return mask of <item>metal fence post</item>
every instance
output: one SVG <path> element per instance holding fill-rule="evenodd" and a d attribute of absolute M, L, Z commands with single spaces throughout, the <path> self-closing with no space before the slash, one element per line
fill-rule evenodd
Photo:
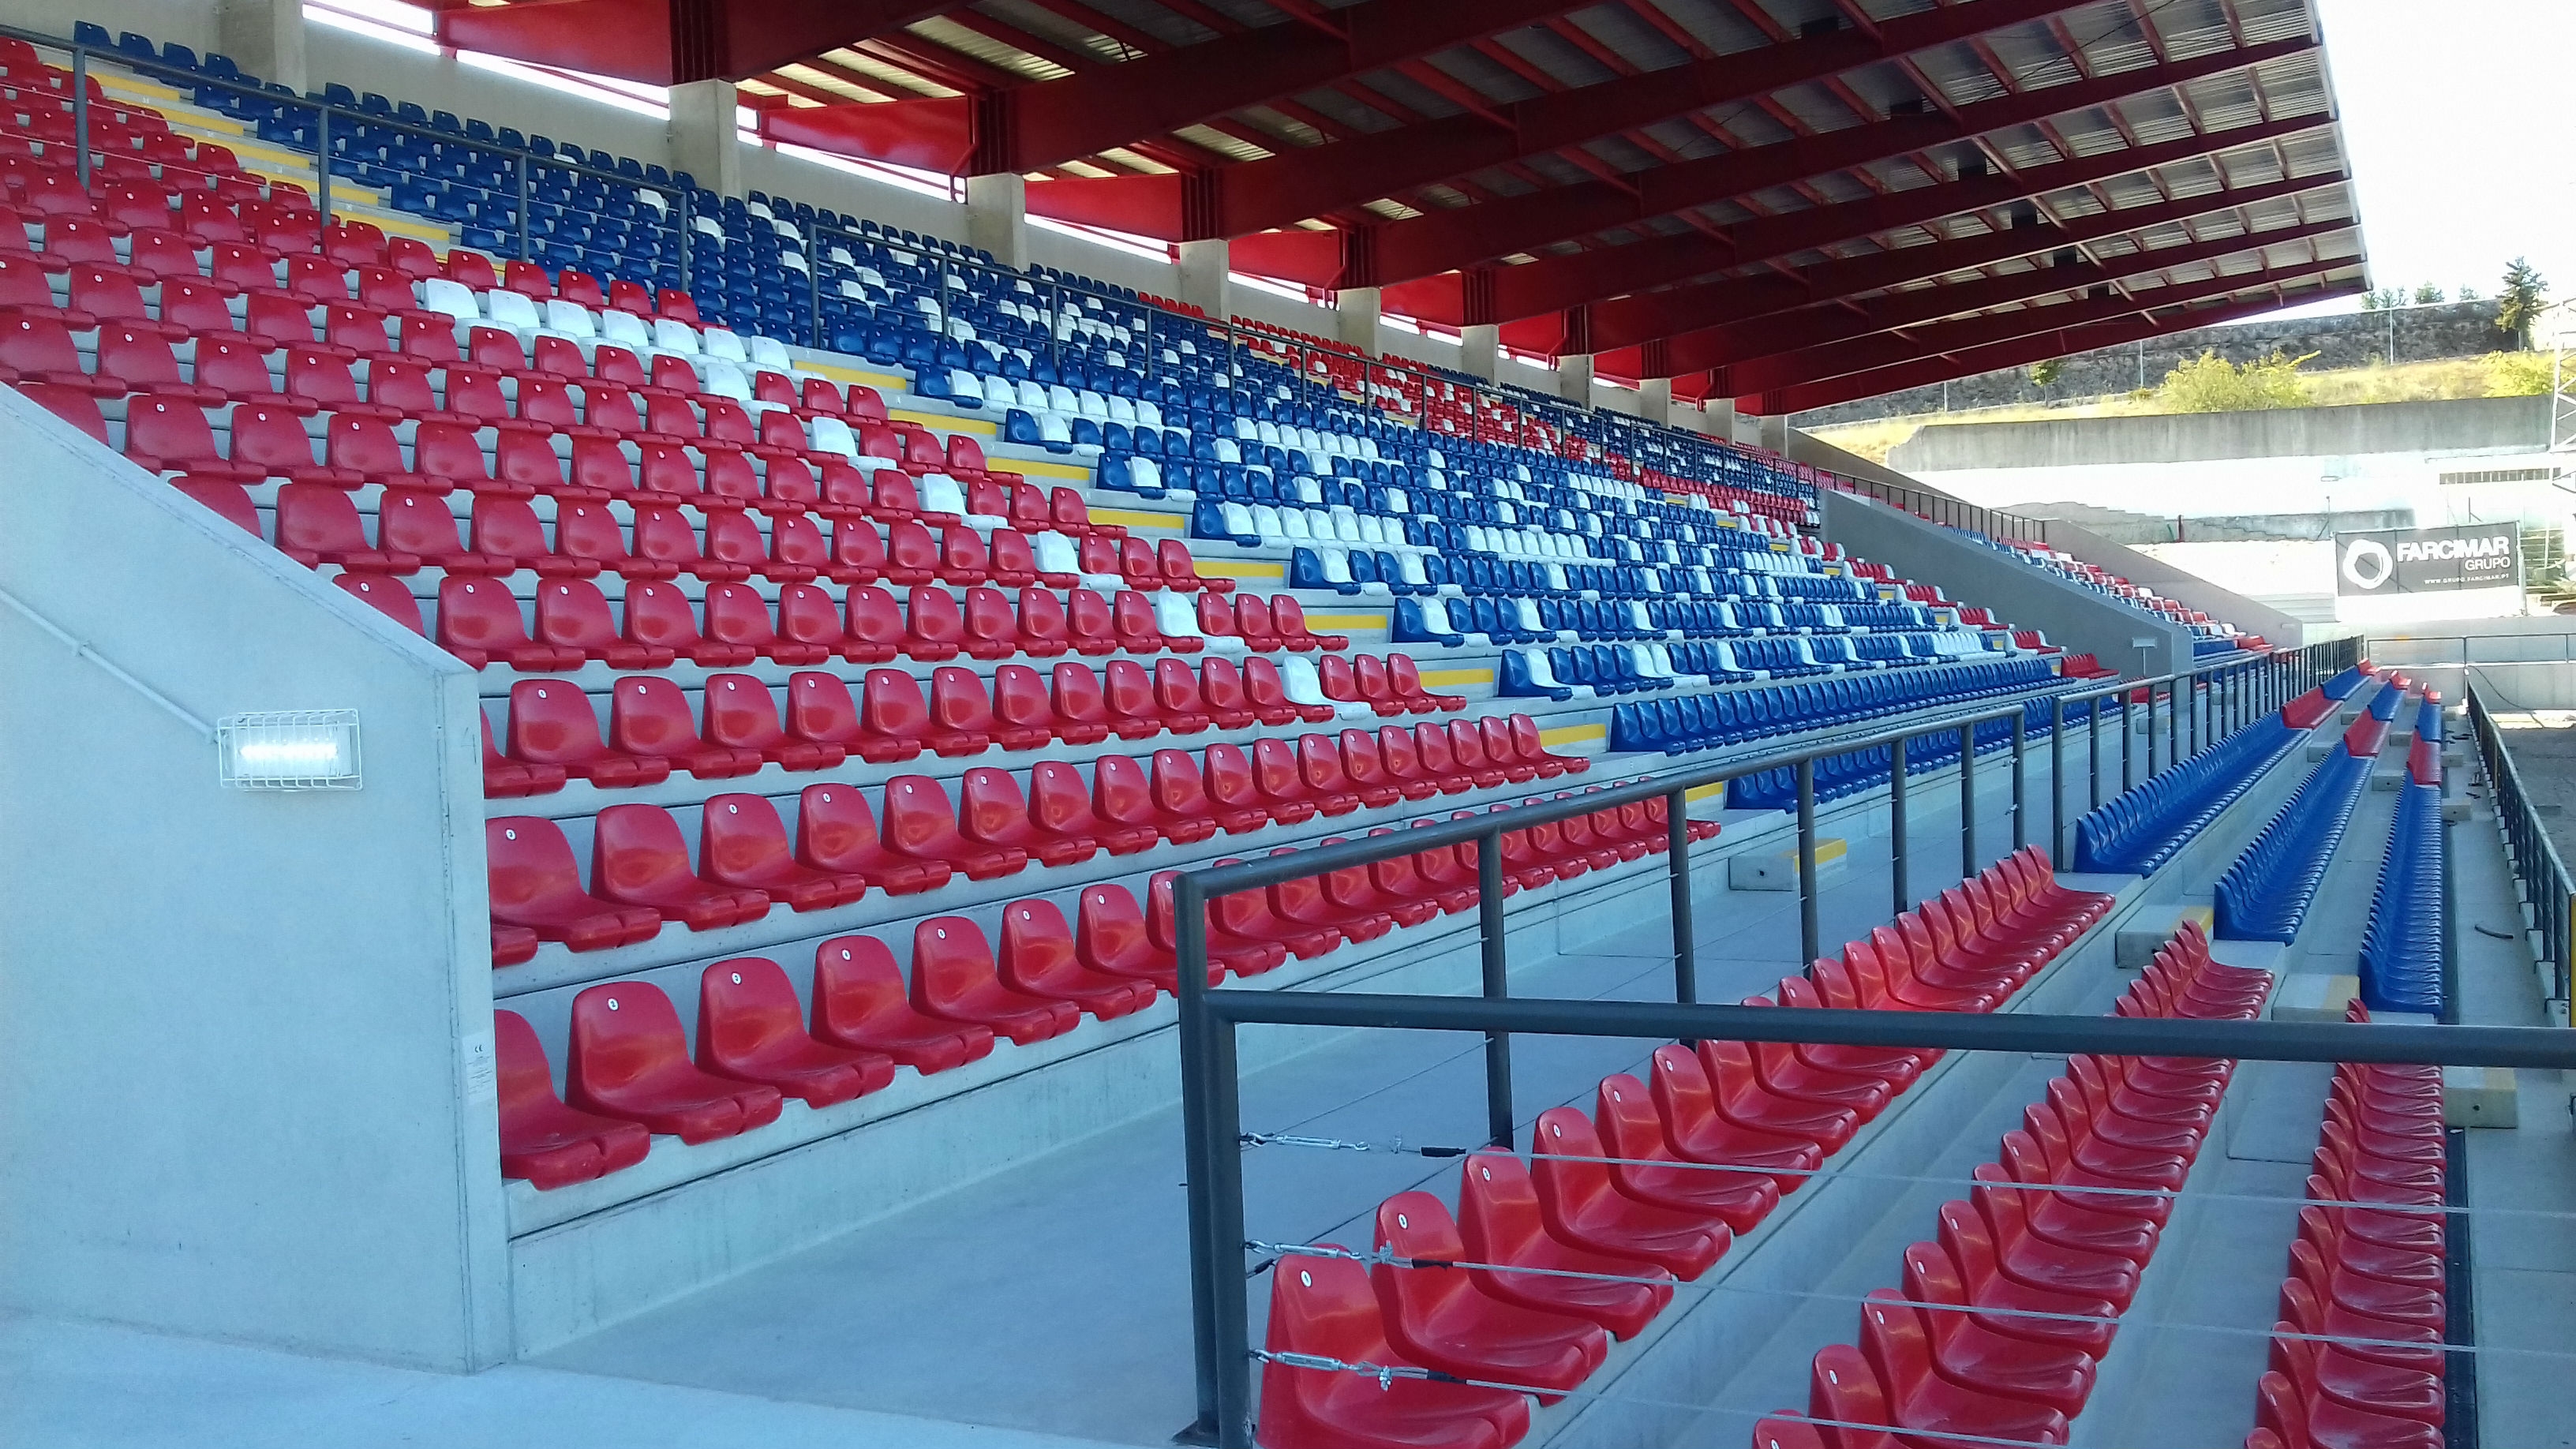
<path fill-rule="evenodd" d="M 2027 709 L 2017 709 L 2011 717 L 2011 755 L 2013 766 L 2011 799 L 2012 833 L 2012 849 L 2018 853 L 2026 844 L 2026 723 Z"/>
<path fill-rule="evenodd" d="M 316 205 L 323 225 L 327 227 L 331 221 L 330 172 L 331 147 L 330 106 L 325 102 L 317 106 Z"/>
<path fill-rule="evenodd" d="M 1818 916 L 1819 889 L 1816 877 L 1814 760 L 1807 758 L 1800 760 L 1795 768 L 1797 795 L 1797 864 L 1801 902 L 1801 960 L 1811 962 L 1820 955 L 1820 937 Z"/>
<path fill-rule="evenodd" d="M 2187 676 L 2170 682 L 2167 688 L 2168 701 L 2166 767 L 2171 770 L 2182 762 L 2180 751 L 2183 738 L 2183 714 L 2190 708 L 2191 698 Z M 2151 760 L 2150 777 L 2154 773 Z"/>
<path fill-rule="evenodd" d="M 2051 787 L 2050 816 L 2051 838 L 2049 856 L 2054 867 L 2063 868 L 2064 828 L 2063 824 L 2064 802 L 2063 764 L 2065 711 L 2065 698 L 2061 695 L 2051 699 L 2050 783 Z"/>
<path fill-rule="evenodd" d="M 1696 1002 L 1696 943 L 1690 862 L 1686 790 L 1676 790 L 1666 797 L 1668 820 L 1668 859 L 1675 976 L 1675 1001 L 1686 1004 Z"/>
<path fill-rule="evenodd" d="M 1502 831 L 1499 827 L 1480 837 L 1478 845 L 1479 886 L 1479 941 L 1481 954 L 1483 995 L 1490 1000 L 1509 996 L 1502 863 Z M 1514 1144 L 1515 1122 L 1509 1034 L 1496 1031 L 1486 1033 L 1485 1061 L 1489 1143 L 1508 1149 Z"/>
<path fill-rule="evenodd" d="M 2134 738 L 2134 729 L 2131 717 L 2132 691 L 2123 687 L 2119 692 L 2120 710 L 2120 786 L 2123 793 L 2135 783 L 2132 743 Z M 2152 723 L 2152 691 L 2149 695 L 2149 718 Z"/>
<path fill-rule="evenodd" d="M 1974 878 L 1977 869 L 1976 814 L 1974 788 L 1975 724 L 1971 722 L 1959 726 L 1960 755 L 1961 837 L 1961 880 Z"/>
<path fill-rule="evenodd" d="M 1909 852 L 1908 767 L 1909 739 L 1900 737 L 1891 747 L 1890 819 L 1891 874 L 1893 913 L 1901 915 L 1913 905 L 1909 887 Z"/>
<path fill-rule="evenodd" d="M 2101 802 L 2101 784 L 2102 762 L 2099 746 L 2099 725 L 2102 717 L 2101 698 L 2097 695 L 2087 701 L 2088 746 L 2087 751 L 2088 781 L 2088 811 L 2098 808 Z"/>
<path fill-rule="evenodd" d="M 530 153 L 523 151 L 517 156 L 516 169 L 517 194 L 516 211 L 516 260 L 531 261 L 531 224 L 532 186 Z"/>
<path fill-rule="evenodd" d="M 1233 1261 L 1216 1246 L 1227 1241 L 1214 1192 L 1218 1156 L 1235 1157 L 1239 1151 L 1231 1143 L 1219 1154 L 1211 1146 L 1209 1044 L 1213 1023 L 1205 1008 L 1206 938 L 1204 897 L 1195 875 L 1184 872 L 1174 881 L 1177 1030 L 1183 1092 L 1185 1185 L 1190 1235 L 1197 1420 L 1183 1436 L 1197 1443 L 1218 1443 L 1222 1434 L 1220 1383 L 1229 1369 L 1220 1359 L 1221 1333 L 1216 1315 L 1221 1279 L 1233 1270 Z"/>
<path fill-rule="evenodd" d="M 72 49 L 73 121 L 77 184 L 86 192 L 91 186 L 92 170 L 89 119 L 87 52 L 85 47 L 75 45 Z"/>
<path fill-rule="evenodd" d="M 1252 1363 L 1249 1340 L 1246 1276 L 1242 1263 L 1245 1234 L 1240 1138 L 1241 1126 L 1235 1023 L 1219 1018 L 1206 1022 L 1204 1056 L 1209 1100 L 1203 1109 L 1210 1168 L 1211 1236 L 1207 1246 L 1216 1266 L 1213 1283 L 1214 1354 L 1218 1367 L 1216 1407 L 1220 1449 L 1253 1449 Z"/>

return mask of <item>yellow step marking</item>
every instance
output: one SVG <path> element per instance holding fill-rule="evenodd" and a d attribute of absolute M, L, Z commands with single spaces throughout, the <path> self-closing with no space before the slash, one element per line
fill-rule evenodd
<path fill-rule="evenodd" d="M 1580 743 L 1606 738 L 1607 731 L 1605 726 L 1598 724 L 1582 724 L 1541 730 L 1542 744 L 1550 747 Z"/>
<path fill-rule="evenodd" d="M 1725 787 L 1722 781 L 1721 783 L 1706 785 L 1693 788 L 1686 792 L 1686 801 L 1691 804 L 1710 798 L 1722 795 Z"/>
<path fill-rule="evenodd" d="M 1103 509 L 1095 508 L 1090 510 L 1090 516 L 1094 522 L 1117 524 L 1133 530 L 1151 530 L 1167 532 L 1179 532 L 1186 521 L 1179 515 L 1156 513 L 1119 509 Z"/>
<path fill-rule="evenodd" d="M 1444 670 L 1421 670 L 1420 676 L 1425 685 L 1450 685 L 1491 684 L 1495 678 L 1495 672 L 1491 669 L 1464 668 Z"/>
<path fill-rule="evenodd" d="M 1308 614 L 1306 618 L 1310 626 L 1325 630 L 1377 630 L 1389 627 L 1389 617 L 1382 613 L 1361 613 L 1357 614 Z"/>
<path fill-rule="evenodd" d="M 1010 471 L 1033 477 L 1059 478 L 1070 481 L 1087 482 L 1093 477 L 1090 469 L 1078 465 L 1061 463 L 1045 460 L 1031 460 L 987 454 L 987 471 Z"/>
<path fill-rule="evenodd" d="M 1246 579 L 1285 579 L 1286 565 L 1278 563 L 1255 561 L 1221 561 L 1196 557 L 1193 561 L 1196 572 L 1202 577 Z M 1096 521 L 1104 516 L 1100 511 L 1094 510 L 1092 516 Z"/>

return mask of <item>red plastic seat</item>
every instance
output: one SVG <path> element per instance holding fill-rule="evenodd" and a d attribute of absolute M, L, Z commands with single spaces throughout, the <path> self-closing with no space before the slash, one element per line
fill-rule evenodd
<path fill-rule="evenodd" d="M 667 810 L 644 803 L 606 806 L 594 819 L 592 880 L 600 896 L 623 903 L 648 906 L 701 932 L 760 919 L 772 906 L 765 891 L 713 883 L 696 874 L 678 824 Z"/>
<path fill-rule="evenodd" d="M 798 862 L 775 806 L 764 795 L 735 793 L 711 796 L 701 808 L 699 859 L 702 876 L 715 883 L 758 890 L 800 912 L 834 908 L 862 898 L 868 886 L 864 876 L 817 869 Z"/>
<path fill-rule="evenodd" d="M 653 908 L 619 904 L 585 892 L 568 842 L 553 821 L 535 817 L 497 817 L 486 821 L 490 908 L 496 923 L 528 927 L 542 940 L 558 941 L 575 951 L 601 950 L 650 938 L 660 930 L 661 914 Z"/>
<path fill-rule="evenodd" d="M 330 564 L 364 572 L 399 575 L 417 572 L 423 562 L 418 556 L 375 547 L 367 537 L 365 525 L 347 491 L 325 485 L 289 483 L 279 487 L 276 503 L 276 547 L 291 559 L 308 567 Z"/>
<path fill-rule="evenodd" d="M 544 1051 L 529 1023 L 515 1012 L 500 1009 L 494 1016 L 502 1175 L 523 1179 L 541 1191 L 593 1179 L 638 1163 L 648 1154 L 650 1134 L 643 1125 L 568 1108 L 557 1096 Z"/>
<path fill-rule="evenodd" d="M 940 782 L 928 776 L 897 776 L 887 782 L 883 832 L 885 847 L 898 856 L 916 860 L 943 863 L 972 880 L 991 880 L 1015 874 L 1027 867 L 1029 856 L 1016 847 L 979 846 L 962 837 L 957 827 L 957 814 Z"/>
<path fill-rule="evenodd" d="M 1286 739 L 1267 736 L 1255 740 L 1251 754 L 1255 782 L 1273 818 L 1283 824 L 1297 824 L 1313 818 L 1317 814 L 1340 815 L 1358 808 L 1356 796 L 1319 796 L 1310 790 L 1298 762 L 1296 748 Z"/>
<path fill-rule="evenodd" d="M 2073 1346 L 2098 1360 L 2110 1345 L 2118 1307 L 2108 1301 L 2027 1284 L 2002 1274 L 1989 1232 L 1969 1204 L 1954 1201 L 1940 1210 L 1937 1242 L 1913 1244 L 1906 1251 L 1905 1289 L 1917 1301 L 1962 1301 L 1990 1311 L 1972 1316 L 1980 1327 L 2001 1335 L 2041 1344 Z"/>
<path fill-rule="evenodd" d="M 697 616 L 685 594 L 668 581 L 638 580 L 628 583 L 624 599 L 623 635 L 630 641 L 673 650 L 679 656 L 709 667 L 739 667 L 751 663 L 756 654 L 748 647 L 711 640 L 700 633 Z"/>
<path fill-rule="evenodd" d="M 1778 1205 L 1783 1189 L 1771 1176 L 1756 1172 L 1725 1171 L 1702 1165 L 1707 1159 L 1686 1157 L 1671 1145 L 1656 1103 L 1646 1084 L 1625 1073 L 1602 1078 L 1596 1097 L 1595 1125 L 1611 1156 L 1624 1160 L 1611 1164 L 1612 1184 L 1630 1198 L 1704 1218 L 1715 1216 L 1739 1233 L 1750 1229 Z M 1752 1164 L 1726 1163 L 1731 1168 Z"/>
<path fill-rule="evenodd" d="M 769 604 L 750 585 L 730 582 L 709 585 L 706 596 L 706 635 L 714 641 L 752 651 L 754 655 L 788 666 L 821 663 L 833 652 L 821 644 L 793 642 L 778 636 Z"/>
<path fill-rule="evenodd" d="M 672 761 L 658 756 L 644 756 L 609 748 L 604 741 L 594 706 L 582 690 L 564 681 L 519 681 L 512 686 L 507 729 L 508 757 L 518 763 L 555 769 L 607 788 L 648 785 L 668 778 Z"/>
<path fill-rule="evenodd" d="M 629 676 L 618 679 L 611 695 L 608 741 L 611 747 L 630 754 L 667 761 L 674 770 L 685 770 L 697 779 L 733 778 L 758 772 L 763 762 L 757 751 L 712 744 L 701 737 L 685 695 L 672 679 L 654 676 Z"/>
<path fill-rule="evenodd" d="M 761 759 L 793 772 L 834 768 L 843 763 L 847 752 L 841 744 L 791 737 L 781 725 L 778 707 L 766 687 L 755 677 L 745 674 L 723 673 L 710 676 L 704 688 L 702 737 L 713 746 L 756 752 Z"/>
<path fill-rule="evenodd" d="M 1173 956 L 1154 942 L 1145 916 L 1130 891 L 1114 884 L 1086 887 L 1080 895 L 1075 933 L 1075 953 L 1083 965 L 1095 972 L 1146 983 L 1162 993 L 1178 993 L 1177 963 Z M 1223 960 L 1211 956 L 1206 983 L 1212 986 L 1222 982 L 1227 968 Z"/>
<path fill-rule="evenodd" d="M 1558 1107 L 1541 1114 L 1536 1127 L 1538 1150 L 1533 1174 L 1543 1219 L 1550 1234 L 1561 1242 L 1614 1258 L 1652 1263 L 1686 1280 L 1696 1279 L 1732 1245 L 1732 1235 L 1726 1224 L 1636 1201 L 1617 1191 L 1600 1159 L 1608 1156 L 1590 1121 L 1577 1108 Z"/>
<path fill-rule="evenodd" d="M 1212 969 L 1219 965 L 1239 976 L 1252 976 L 1275 968 L 1286 960 L 1290 947 L 1274 939 L 1256 940 L 1237 935 L 1216 917 L 1212 905 L 1203 911 L 1208 957 Z M 1175 871 L 1157 872 L 1148 882 L 1147 935 L 1157 950 L 1177 960 L 1177 911 L 1174 889 Z M 1316 954 L 1340 944 L 1337 933 L 1322 933 Z"/>
<path fill-rule="evenodd" d="M 1151 825 L 1127 825 L 1102 816 L 1095 810 L 1092 788 L 1085 783 L 1076 766 L 1060 761 L 1036 761 L 1031 767 L 1029 814 L 1040 832 L 1053 837 L 1091 839 L 1113 854 L 1133 854 L 1150 848 L 1161 840 L 1160 832 Z"/>
<path fill-rule="evenodd" d="M 543 672 L 574 669 L 582 663 L 582 651 L 529 639 L 520 608 L 506 586 L 492 579 L 457 576 L 441 580 L 437 606 L 437 643 L 476 669 L 499 663 L 523 672 Z"/>
<path fill-rule="evenodd" d="M 1181 815 L 1164 810 L 1157 804 L 1147 772 L 1131 757 L 1105 754 L 1094 761 L 1093 813 L 1111 824 L 1132 829 L 1150 829 L 1172 843 L 1189 844 L 1204 841 L 1216 833 L 1216 822 L 1208 815 Z"/>
<path fill-rule="evenodd" d="M 892 595 L 882 588 L 869 586 L 850 588 L 845 601 L 845 634 L 838 651 L 841 658 L 854 663 L 883 663 L 891 661 L 906 644 L 906 624 Z"/>
<path fill-rule="evenodd" d="M 990 708 L 996 724 L 995 734 L 1009 748 L 1036 748 L 1037 744 L 1017 745 L 1009 742 L 1014 739 L 1042 742 L 1051 738 L 1069 744 L 1095 744 L 1106 736 L 1106 727 L 1069 720 L 1057 715 L 1045 678 L 1027 665 L 1005 664 L 998 667 L 993 678 Z"/>
<path fill-rule="evenodd" d="M 1671 1279 L 1653 1267 L 1564 1244 L 1547 1232 L 1534 1185 L 1524 1164 L 1511 1154 L 1486 1150 L 1467 1157 L 1462 1171 L 1457 1226 L 1466 1261 L 1510 1265 L 1534 1271 L 1519 1274 L 1484 1267 L 1468 1270 L 1475 1288 L 1503 1302 L 1593 1321 L 1621 1339 L 1634 1338 L 1672 1298 Z"/>
<path fill-rule="evenodd" d="M 722 1077 L 763 1084 L 820 1109 L 881 1089 L 892 1081 L 895 1064 L 891 1056 L 824 1043 L 808 1033 L 796 991 L 776 961 L 747 956 L 714 963 L 701 972 L 697 1063 L 704 1071 Z"/>
<path fill-rule="evenodd" d="M 921 1012 L 937 1018 L 986 1026 L 1023 1046 L 1060 1035 L 1079 1024 L 1081 1011 L 1073 1002 L 1035 997 L 1003 985 L 991 949 L 981 929 L 964 916 L 941 916 L 922 921 L 914 932 L 912 1001 Z"/>
<path fill-rule="evenodd" d="M 901 648 L 907 657 L 922 661 L 937 661 L 955 658 L 966 646 L 965 623 L 954 596 L 939 586 L 921 585 L 910 589 L 905 610 L 906 625 Z"/>
<path fill-rule="evenodd" d="M 593 986 L 573 1000 L 567 1097 L 575 1107 L 640 1123 L 655 1132 L 671 1133 L 692 1144 L 729 1137 L 776 1120 L 783 1101 L 774 1087 L 716 1077 L 691 1064 L 683 1031 L 667 995 L 648 983 L 625 981 Z"/>
<path fill-rule="evenodd" d="M 868 736 L 910 745 L 914 754 L 925 747 L 944 757 L 972 757 L 992 747 L 990 735 L 955 729 L 933 715 L 916 678 L 898 669 L 870 670 L 863 684 L 861 723 Z"/>
<path fill-rule="evenodd" d="M 888 894 L 911 894 L 935 888 L 949 881 L 953 868 L 948 862 L 907 857 L 888 849 L 878 830 L 876 818 L 856 788 L 838 784 L 811 785 L 800 795 L 797 840 L 798 863 L 831 874 L 855 875 Z"/>
<path fill-rule="evenodd" d="M 1590 1320 L 1487 1295 L 1471 1277 L 1454 1271 L 1379 1263 L 1369 1271 L 1390 1343 L 1408 1360 L 1465 1378 L 1503 1381 L 1543 1389 L 1570 1389 L 1581 1383 L 1607 1356 L 1609 1335 Z M 1427 1192 L 1398 1192 L 1381 1203 L 1376 1215 L 1376 1246 L 1402 1258 L 1458 1262 L 1468 1257 L 1458 1229 L 1441 1201 Z M 1540 1394 L 1542 1404 L 1558 1396 Z"/>
<path fill-rule="evenodd" d="M 1289 926 L 1332 931 L 1348 942 L 1370 942 L 1388 934 L 1396 923 L 1393 914 L 1364 905 L 1348 905 L 1325 891 L 1323 877 L 1309 876 L 1271 884 L 1267 892 L 1269 909 L 1276 920 Z M 1292 847 L 1272 850 L 1274 856 L 1296 853 Z M 1369 895 L 1365 889 L 1347 894 Z M 1220 906 L 1221 914 L 1232 906 Z"/>
<path fill-rule="evenodd" d="M 1204 641 L 1195 637 L 1171 637 L 1160 632 L 1151 603 L 1142 593 L 1131 589 L 1119 591 L 1112 605 L 1112 628 L 1120 647 L 1130 653 L 1143 654 L 1166 650 L 1182 653 L 1195 653 L 1204 649 Z"/>
<path fill-rule="evenodd" d="M 1099 853 L 1100 841 L 1086 835 L 1062 833 L 1041 827 L 1033 820 L 1029 806 L 1013 776 L 1006 770 L 983 767 L 967 770 L 961 781 L 960 832 L 965 839 L 980 845 L 1020 849 L 1046 866 L 1072 865 L 1088 860 Z"/>
<path fill-rule="evenodd" d="M 1099 1020 L 1107 1020 L 1133 1013 L 1153 1004 L 1158 991 L 1151 982 L 1094 971 L 1079 956 L 1072 931 L 1057 906 L 1043 900 L 1013 901 L 1003 909 L 998 974 L 1004 986 L 1029 996 L 1071 1002 Z"/>
<path fill-rule="evenodd" d="M 1081 655 L 1094 657 L 1112 654 L 1121 647 L 1110 602 L 1091 588 L 1076 588 L 1069 591 L 1066 600 L 1066 624 L 1068 640 L 1073 651 Z"/>
<path fill-rule="evenodd" d="M 489 718 L 478 710 L 485 798 L 518 797 L 552 792 L 563 788 L 567 773 L 561 766 L 509 760 L 501 754 L 495 741 Z M 534 938 L 530 937 L 528 943 L 533 951 Z"/>
<path fill-rule="evenodd" d="M 676 656 L 667 648 L 634 643 L 620 637 L 606 600 L 595 584 L 585 579 L 551 579 L 540 585 L 535 604 L 536 638 L 543 643 L 579 651 L 583 656 L 621 670 L 655 670 L 667 668 Z M 433 503 L 429 506 L 443 516 L 445 511 Z"/>
<path fill-rule="evenodd" d="M 1206 803 L 1221 830 L 1234 834 L 1244 833 L 1270 824 L 1274 818 L 1271 803 L 1262 796 L 1249 756 L 1238 745 L 1216 744 L 1207 748 L 1202 779 Z M 1299 818 L 1311 818 L 1311 810 Z"/>
<path fill-rule="evenodd" d="M 1409 1377 L 1380 1380 L 1343 1371 L 1302 1368 L 1274 1357 L 1263 1364 L 1258 1442 L 1273 1446 L 1329 1446 L 1333 1449 L 1508 1449 L 1528 1434 L 1529 1400 L 1517 1392 Z M 1312 1355 L 1336 1360 L 1406 1367 L 1406 1360 L 1389 1344 L 1367 1270 L 1355 1262 L 1303 1256 L 1281 1262 L 1272 1287 L 1265 1347 L 1273 1354 Z"/>

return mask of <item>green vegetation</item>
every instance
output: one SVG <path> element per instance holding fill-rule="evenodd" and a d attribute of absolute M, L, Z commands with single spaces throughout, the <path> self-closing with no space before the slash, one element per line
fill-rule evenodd
<path fill-rule="evenodd" d="M 2506 335 L 2517 349 L 2527 350 L 2531 347 L 2532 328 L 2545 304 L 2546 280 L 2523 258 L 2517 257 L 2507 268 L 2499 294 L 2498 329 Z"/>
<path fill-rule="evenodd" d="M 2065 371 L 2065 360 L 2062 356 L 2044 360 L 2031 366 L 2027 372 L 2034 386 L 2045 390 L 2059 381 Z"/>
<path fill-rule="evenodd" d="M 2156 392 L 2157 413 L 2213 413 L 2310 406 L 2309 382 L 2297 371 L 2314 353 L 2291 359 L 2276 349 L 2269 357 L 2240 365 L 2230 363 L 2211 350 L 2172 369 Z"/>

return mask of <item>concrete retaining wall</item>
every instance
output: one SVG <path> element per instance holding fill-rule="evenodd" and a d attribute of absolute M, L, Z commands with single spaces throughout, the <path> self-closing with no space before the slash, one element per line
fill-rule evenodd
<path fill-rule="evenodd" d="M 1938 424 L 1921 429 L 1890 452 L 1890 464 L 1909 473 L 2179 462 L 2266 457 L 2322 457 L 2546 446 L 2549 426 L 2548 398 L 2520 397 L 2471 399 L 2208 414 L 2062 419 L 2035 422 Z"/>

